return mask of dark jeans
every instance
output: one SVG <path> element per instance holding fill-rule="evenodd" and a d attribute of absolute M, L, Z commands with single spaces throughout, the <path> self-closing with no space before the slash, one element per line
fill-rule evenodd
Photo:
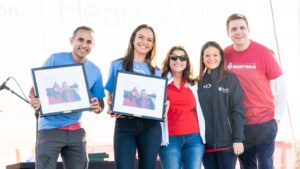
<path fill-rule="evenodd" d="M 161 142 L 161 127 L 159 121 L 152 120 L 139 118 L 127 119 L 129 118 L 118 118 L 116 121 L 114 135 L 114 153 L 115 157 L 116 169 L 134 169 L 135 163 L 135 159 L 136 151 L 137 149 L 139 161 L 139 169 L 154 169 Z"/>
<path fill-rule="evenodd" d="M 273 155 L 275 147 L 275 140 L 277 133 L 277 124 L 275 120 L 271 120 L 271 121 L 265 123 L 249 125 L 246 125 L 244 130 L 246 139 L 244 142 L 245 152 L 241 155 L 239 157 L 242 169 L 274 169 L 273 162 Z"/>
<path fill-rule="evenodd" d="M 86 150 L 86 144 L 85 133 L 84 129 L 74 130 L 73 131 L 54 129 L 46 129 L 38 132 L 37 148 L 37 152 L 36 169 L 56 169 L 58 157 L 60 153 L 63 161 L 64 168 L 71 169 L 86 169 L 88 166 L 88 162 Z"/>
<path fill-rule="evenodd" d="M 224 150 L 222 151 L 206 153 L 204 154 L 203 163 L 205 169 L 235 169 L 236 165 L 237 157 L 233 152 L 233 150 Z"/>

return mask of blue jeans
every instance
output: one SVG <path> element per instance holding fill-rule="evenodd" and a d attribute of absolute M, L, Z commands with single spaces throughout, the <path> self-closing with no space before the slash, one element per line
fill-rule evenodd
<path fill-rule="evenodd" d="M 200 134 L 186 134 L 188 135 L 174 136 L 170 136 L 169 139 L 169 144 L 165 146 L 161 146 L 159 154 L 163 169 L 181 169 L 182 167 L 185 169 L 200 169 L 201 167 L 202 160 L 204 151 L 204 145 L 201 137 Z"/>
<path fill-rule="evenodd" d="M 135 169 L 135 161 L 136 149 L 138 153 L 139 163 L 139 169 L 154 169 L 161 142 L 161 127 L 159 121 L 139 118 L 127 119 L 129 118 L 118 118 L 115 123 L 114 140 L 114 150 L 116 169 Z"/>
<path fill-rule="evenodd" d="M 265 123 L 249 125 L 246 125 L 244 131 L 246 139 L 244 143 L 245 150 L 243 154 L 239 156 L 240 163 L 242 169 L 274 169 L 273 162 L 273 155 L 275 147 L 275 140 L 277 133 L 277 124 L 275 120 L 271 120 L 271 121 Z"/>

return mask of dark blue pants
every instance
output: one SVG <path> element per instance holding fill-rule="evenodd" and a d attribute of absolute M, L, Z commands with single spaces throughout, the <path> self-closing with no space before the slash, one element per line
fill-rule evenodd
<path fill-rule="evenodd" d="M 232 148 L 231 150 L 225 150 L 216 152 L 206 153 L 204 154 L 203 163 L 205 169 L 235 169 L 236 165 L 237 157 L 233 152 Z"/>
<path fill-rule="evenodd" d="M 115 125 L 114 140 L 114 150 L 116 169 L 134 169 L 135 163 L 135 159 L 136 151 L 137 149 L 139 161 L 139 169 L 154 169 L 161 142 L 161 127 L 159 121 L 139 118 L 127 119 L 129 118 L 118 118 Z"/>
<path fill-rule="evenodd" d="M 245 150 L 243 154 L 239 156 L 239 158 L 241 165 L 241 169 L 274 169 L 273 162 L 273 155 L 275 147 L 275 140 L 277 133 L 277 124 L 275 120 L 272 120 L 265 123 L 249 125 L 246 125 L 244 130 L 246 139 L 244 143 Z"/>

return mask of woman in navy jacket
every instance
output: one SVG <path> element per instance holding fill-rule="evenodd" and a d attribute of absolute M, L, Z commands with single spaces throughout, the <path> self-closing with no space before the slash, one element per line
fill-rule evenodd
<path fill-rule="evenodd" d="M 206 123 L 206 139 L 205 152 L 203 162 L 205 169 L 234 169 L 236 164 L 237 156 L 242 153 L 244 149 L 242 141 L 244 140 L 244 125 L 246 121 L 244 115 L 245 109 L 243 103 L 242 89 L 236 76 L 224 70 L 224 54 L 222 49 L 219 44 L 213 41 L 209 41 L 203 45 L 201 50 L 198 94 L 199 100 L 204 116 Z"/>

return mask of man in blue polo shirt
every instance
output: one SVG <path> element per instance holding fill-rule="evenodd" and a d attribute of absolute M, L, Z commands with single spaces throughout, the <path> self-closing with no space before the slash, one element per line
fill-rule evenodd
<path fill-rule="evenodd" d="M 81 128 L 80 121 L 83 112 L 74 112 L 69 114 L 63 114 L 47 116 L 39 118 L 38 133 L 36 148 L 36 169 L 56 169 L 56 164 L 60 153 L 63 160 L 64 167 L 70 169 L 86 169 L 88 165 L 86 146 L 85 132 L 83 128 Z M 83 64 L 85 69 L 88 84 L 88 88 L 91 94 L 91 112 L 100 113 L 104 107 L 103 99 L 105 95 L 102 81 L 102 77 L 100 69 L 96 65 L 86 58 L 86 57 L 91 51 L 94 45 L 94 33 L 92 29 L 86 26 L 82 26 L 75 29 L 71 38 L 70 37 L 70 42 L 73 48 L 72 52 L 65 52 L 53 54 L 47 59 L 43 65 L 43 67 L 50 66 L 54 66 L 74 64 Z M 40 107 L 40 102 L 38 98 L 35 98 L 33 87 L 30 93 L 30 103 L 34 110 L 38 110 Z"/>

